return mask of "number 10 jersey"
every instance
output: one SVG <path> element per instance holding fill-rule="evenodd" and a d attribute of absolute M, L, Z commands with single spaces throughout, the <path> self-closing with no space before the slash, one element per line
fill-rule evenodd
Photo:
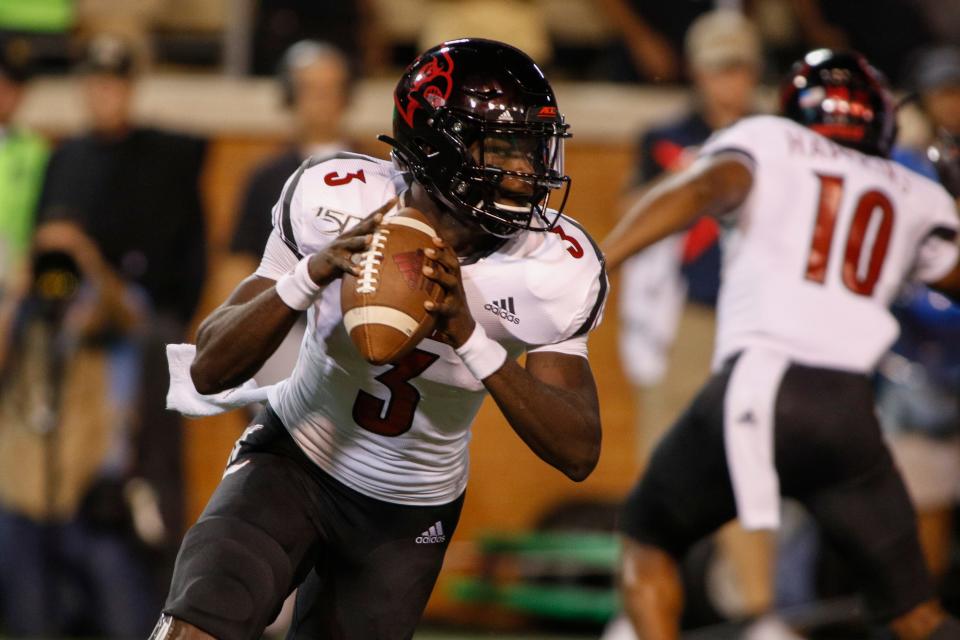
<path fill-rule="evenodd" d="M 449 345 L 427 338 L 407 357 L 392 365 L 372 366 L 362 359 L 343 326 L 340 305 L 340 280 L 328 286 L 308 312 L 308 325 L 293 374 L 270 393 L 269 401 L 296 442 L 314 463 L 338 480 L 361 493 L 387 502 L 416 505 L 436 505 L 451 502 L 463 492 L 467 480 L 470 427 L 486 393 Z M 587 233 L 567 217 L 551 233 L 522 232 L 486 258 L 460 268 L 469 307 L 474 319 L 515 358 L 525 352 L 548 351 L 587 357 L 586 336 L 600 321 L 608 286 L 601 256 Z M 290 178 L 273 212 L 274 228 L 256 275 L 275 280 L 292 269 L 300 257 L 314 253 L 406 187 L 403 177 L 389 163 L 365 156 L 343 153 L 327 160 L 310 159 Z"/>
<path fill-rule="evenodd" d="M 716 369 L 729 357 L 752 346 L 763 346 L 784 353 L 797 363 L 860 372 L 870 372 L 898 335 L 897 322 L 887 308 L 906 279 L 934 282 L 946 275 L 958 260 L 956 203 L 941 186 L 891 161 L 850 150 L 792 121 L 772 116 L 756 116 L 741 121 L 709 139 L 700 155 L 728 154 L 743 161 L 753 172 L 753 187 L 744 205 L 725 220 L 721 290 L 718 305 L 718 329 L 714 365 Z"/>

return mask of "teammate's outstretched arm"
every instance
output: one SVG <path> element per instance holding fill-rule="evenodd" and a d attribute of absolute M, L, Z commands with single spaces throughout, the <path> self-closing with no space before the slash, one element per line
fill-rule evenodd
<path fill-rule="evenodd" d="M 303 311 L 292 308 L 277 294 L 276 281 L 254 275 L 241 282 L 225 302 L 210 314 L 200 325 L 197 336 L 197 355 L 191 367 L 191 378 L 200 394 L 213 394 L 241 384 L 250 378 L 275 351 Z M 385 212 L 396 203 L 393 199 L 320 251 L 311 255 L 307 263 L 309 277 L 316 287 L 322 288 L 348 272 L 358 275 L 359 267 L 351 261 L 352 254 L 364 252 L 371 241 L 371 235 Z"/>
<path fill-rule="evenodd" d="M 526 369 L 508 356 L 497 369 L 482 377 L 482 381 L 513 429 L 537 456 L 575 481 L 585 480 L 596 466 L 600 454 L 601 430 L 597 392 L 588 360 L 579 356 L 548 352 L 528 353 Z M 461 349 L 469 340 L 480 340 L 474 350 L 503 353 L 502 348 L 484 335 L 475 337 L 475 331 L 482 333 L 469 311 L 461 282 L 459 262 L 453 251 L 436 238 L 437 249 L 427 249 L 427 255 L 438 267 L 424 266 L 424 274 L 439 284 L 446 292 L 445 298 L 438 306 L 428 301 L 425 308 L 439 316 L 438 337 L 454 347 L 464 359 Z"/>
<path fill-rule="evenodd" d="M 684 229 L 697 218 L 703 215 L 721 215 L 741 205 L 751 191 L 753 180 L 751 171 L 740 161 L 725 154 L 718 155 L 702 159 L 683 172 L 665 177 L 642 195 L 601 244 L 606 260 L 607 270 L 615 270 L 628 258 L 659 240 Z"/>

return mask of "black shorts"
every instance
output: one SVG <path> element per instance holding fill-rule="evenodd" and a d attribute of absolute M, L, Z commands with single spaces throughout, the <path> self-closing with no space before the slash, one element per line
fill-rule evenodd
<path fill-rule="evenodd" d="M 332 639 L 336 638 L 405 639 L 413 635 L 441 567 L 444 554 L 457 525 L 464 496 L 441 506 L 408 506 L 383 502 L 356 492 L 322 471 L 305 456 L 269 406 L 255 419 L 236 446 L 225 475 L 196 524 L 187 533 L 180 548 L 164 612 L 185 621 L 222 640 L 257 639 L 277 615 L 285 598 L 300 584 L 289 638 Z"/>
<path fill-rule="evenodd" d="M 781 494 L 797 499 L 810 511 L 831 544 L 848 560 L 866 598 L 868 608 L 878 621 L 887 622 L 934 596 L 918 540 L 914 510 L 880 433 L 870 381 L 865 376 L 836 370 L 789 365 L 777 390 L 774 413 L 774 453 Z M 724 402 L 733 362 L 712 377 L 655 449 L 644 476 L 628 498 L 621 519 L 621 531 L 637 541 L 663 549 L 679 559 L 692 545 L 736 516 L 736 505 L 727 463 L 724 440 Z"/>

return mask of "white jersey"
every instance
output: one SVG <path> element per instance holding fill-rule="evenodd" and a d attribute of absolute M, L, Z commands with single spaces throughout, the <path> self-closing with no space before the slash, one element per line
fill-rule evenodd
<path fill-rule="evenodd" d="M 426 338 L 410 356 L 395 365 L 373 366 L 362 359 L 343 327 L 340 305 L 340 281 L 329 285 L 308 312 L 308 327 L 293 374 L 273 390 L 268 399 L 297 443 L 314 463 L 341 482 L 366 495 L 389 502 L 422 505 L 444 504 L 459 497 L 467 481 L 470 426 L 486 394 L 483 385 L 469 372 L 449 345 Z M 586 357 L 586 336 L 601 320 L 608 285 L 600 253 L 587 233 L 572 219 L 564 218 L 552 233 L 522 232 L 490 256 L 462 266 L 463 284 L 472 316 L 514 359 L 525 352 L 554 351 Z M 299 258 L 317 251 L 407 187 L 402 175 L 389 163 L 362 155 L 342 153 L 329 160 L 308 160 L 289 180 L 273 212 L 274 229 L 257 274 L 275 280 L 292 269 Z"/>
<path fill-rule="evenodd" d="M 732 227 L 725 232 L 721 290 L 719 300 L 715 368 L 735 353 L 756 345 L 779 351 L 798 363 L 861 372 L 870 372 L 898 335 L 898 326 L 888 307 L 906 279 L 933 282 L 946 275 L 957 263 L 957 213 L 954 201 L 941 186 L 895 163 L 848 149 L 792 121 L 772 116 L 756 116 L 741 121 L 711 138 L 701 150 L 701 156 L 729 153 L 751 167 L 754 185 L 742 208 L 731 216 Z"/>

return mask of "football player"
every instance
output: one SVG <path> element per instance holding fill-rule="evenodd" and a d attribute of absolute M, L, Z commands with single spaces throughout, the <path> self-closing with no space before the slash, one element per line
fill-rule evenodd
<path fill-rule="evenodd" d="M 200 518 L 185 536 L 156 638 L 207 637 L 234 640 L 258 638 L 289 592 L 300 584 L 290 638 L 410 638 L 426 604 L 458 520 L 467 481 L 469 428 L 486 394 L 490 394 L 515 432 L 539 457 L 577 482 L 587 477 L 597 462 L 600 445 L 598 399 L 587 355 L 587 335 L 600 320 L 608 285 L 601 256 L 588 234 L 562 211 L 570 181 L 563 171 L 563 144 L 569 133 L 550 86 L 535 63 L 521 51 L 494 41 L 466 39 L 444 43 L 420 56 L 405 72 L 396 88 L 391 162 L 349 153 L 307 160 L 288 181 L 273 211 L 274 228 L 258 270 L 201 324 L 191 375 L 197 389 L 207 395 L 241 384 L 259 368 L 301 313 L 308 311 L 308 328 L 293 375 L 271 392 L 268 405 L 238 441 L 222 480 Z M 445 299 L 427 308 L 438 317 L 437 332 L 396 364 L 374 367 L 363 360 L 344 330 L 339 301 L 341 275 L 359 272 L 354 259 L 367 248 L 377 223 L 401 207 L 415 207 L 429 219 L 440 236 L 422 272 L 445 290 Z M 526 351 L 525 368 L 515 360 Z"/>
<path fill-rule="evenodd" d="M 902 638 L 960 638 L 960 625 L 940 609 L 918 545 L 914 511 L 883 441 L 874 411 L 870 372 L 898 333 L 888 306 L 905 279 L 916 279 L 953 294 L 960 293 L 956 207 L 944 188 L 887 160 L 896 129 L 892 96 L 879 74 L 859 54 L 816 50 L 797 63 L 782 89 L 782 116 L 749 117 L 709 139 L 693 167 L 653 188 L 605 241 L 608 263 L 617 266 L 627 257 L 704 215 L 718 216 L 726 227 L 714 374 L 657 447 L 644 476 L 627 501 L 622 522 L 625 535 L 622 586 L 627 610 L 642 639 L 676 638 L 683 597 L 676 563 L 693 543 L 736 516 L 748 530 L 777 528 L 780 494 L 801 501 L 854 569 L 870 615 Z"/>

